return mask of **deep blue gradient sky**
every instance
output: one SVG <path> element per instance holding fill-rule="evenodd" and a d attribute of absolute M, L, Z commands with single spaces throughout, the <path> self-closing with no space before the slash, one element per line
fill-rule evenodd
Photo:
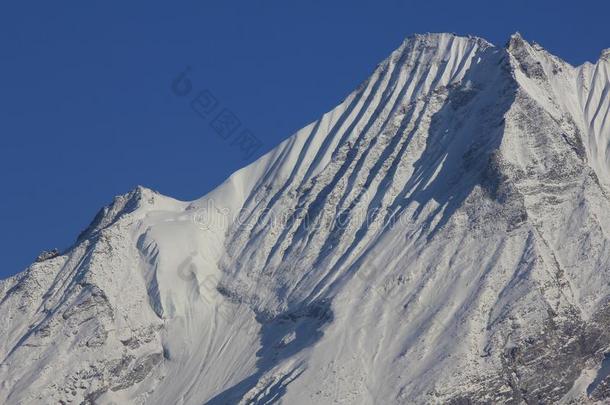
<path fill-rule="evenodd" d="M 195 90 L 209 88 L 223 108 L 228 108 L 265 144 L 256 155 L 264 153 L 289 135 L 334 106 L 371 73 L 372 69 L 410 34 L 420 32 L 451 32 L 481 36 L 500 46 L 516 30 L 574 64 L 597 59 L 602 48 L 610 47 L 610 1 L 516 1 L 506 2 L 474 1 L 323 1 L 291 2 L 276 0 L 186 2 L 67 2 L 31 1 L 2 2 L 0 16 L 0 278 L 22 271 L 42 249 L 67 248 L 104 203 L 140 184 L 180 199 L 194 199 L 202 196 L 251 159 L 244 161 L 239 150 L 216 135 L 207 122 L 194 114 L 186 100 L 171 94 L 171 80 L 188 65 L 191 69 L 191 79 Z"/>

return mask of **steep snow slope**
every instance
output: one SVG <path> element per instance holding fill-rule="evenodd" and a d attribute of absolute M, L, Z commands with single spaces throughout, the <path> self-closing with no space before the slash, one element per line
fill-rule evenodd
<path fill-rule="evenodd" d="M 371 77 L 336 107 L 198 201 L 180 202 L 141 187 L 114 200 L 65 253 L 33 264 L 26 271 L 0 283 L 0 401 L 7 403 L 145 403 L 149 404 L 320 403 L 591 403 L 610 399 L 610 327 L 610 122 L 610 64 L 607 50 L 597 63 L 574 67 L 514 34 L 503 49 L 478 38 L 439 34 L 412 36 L 375 69 Z"/>

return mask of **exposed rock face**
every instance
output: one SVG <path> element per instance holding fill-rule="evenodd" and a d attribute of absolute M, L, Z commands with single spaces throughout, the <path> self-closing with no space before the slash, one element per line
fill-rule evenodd
<path fill-rule="evenodd" d="M 38 256 L 36 259 L 37 262 L 45 261 L 46 260 L 51 259 L 59 255 L 60 253 L 58 249 L 53 249 L 49 251 L 42 251 Z"/>
<path fill-rule="evenodd" d="M 375 69 L 372 76 L 333 110 L 304 128 L 255 163 L 234 174 L 224 184 L 198 201 L 180 202 L 140 187 L 101 210 L 70 250 L 43 257 L 21 274 L 0 282 L 0 403 L 144 403 L 148 404 L 325 403 L 573 404 L 610 402 L 610 63 L 605 52 L 597 63 L 574 67 L 515 34 L 502 49 L 481 40 L 440 33 L 412 36 Z"/>

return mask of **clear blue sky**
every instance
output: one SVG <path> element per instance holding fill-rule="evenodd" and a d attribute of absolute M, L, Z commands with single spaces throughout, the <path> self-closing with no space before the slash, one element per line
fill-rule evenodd
<path fill-rule="evenodd" d="M 289 135 L 335 105 L 370 74 L 373 68 L 410 34 L 420 32 L 450 32 L 479 35 L 500 46 L 517 30 L 573 64 L 596 59 L 603 48 L 610 47 L 610 1 L 521 1 L 501 2 L 479 1 L 313 1 L 291 2 L 276 0 L 222 1 L 184 2 L 69 2 L 30 1 L 2 2 L 0 14 L 0 278 L 22 271 L 43 249 L 68 247 L 103 204 L 141 184 L 182 200 L 200 197 L 245 163 L 239 150 L 216 134 L 207 121 L 194 114 L 185 100 L 171 93 L 171 80 L 188 65 L 194 90 L 210 89 L 220 108 L 228 108 L 265 144 L 256 154 L 264 153 Z"/>

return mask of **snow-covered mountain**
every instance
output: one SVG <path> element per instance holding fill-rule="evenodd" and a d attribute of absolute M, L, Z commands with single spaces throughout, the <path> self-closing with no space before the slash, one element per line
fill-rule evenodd
<path fill-rule="evenodd" d="M 11 404 L 97 403 L 102 404 L 235 404 L 239 403 L 332 404 L 609 403 L 610 387 L 610 49 L 595 63 L 575 67 L 515 34 L 503 48 L 479 38 L 441 34 L 412 36 L 375 69 L 371 77 L 334 109 L 301 130 L 201 199 L 184 203 L 140 187 L 105 206 L 71 248 L 59 254 L 46 254 L 23 272 L 0 283 L 0 403 Z"/>

